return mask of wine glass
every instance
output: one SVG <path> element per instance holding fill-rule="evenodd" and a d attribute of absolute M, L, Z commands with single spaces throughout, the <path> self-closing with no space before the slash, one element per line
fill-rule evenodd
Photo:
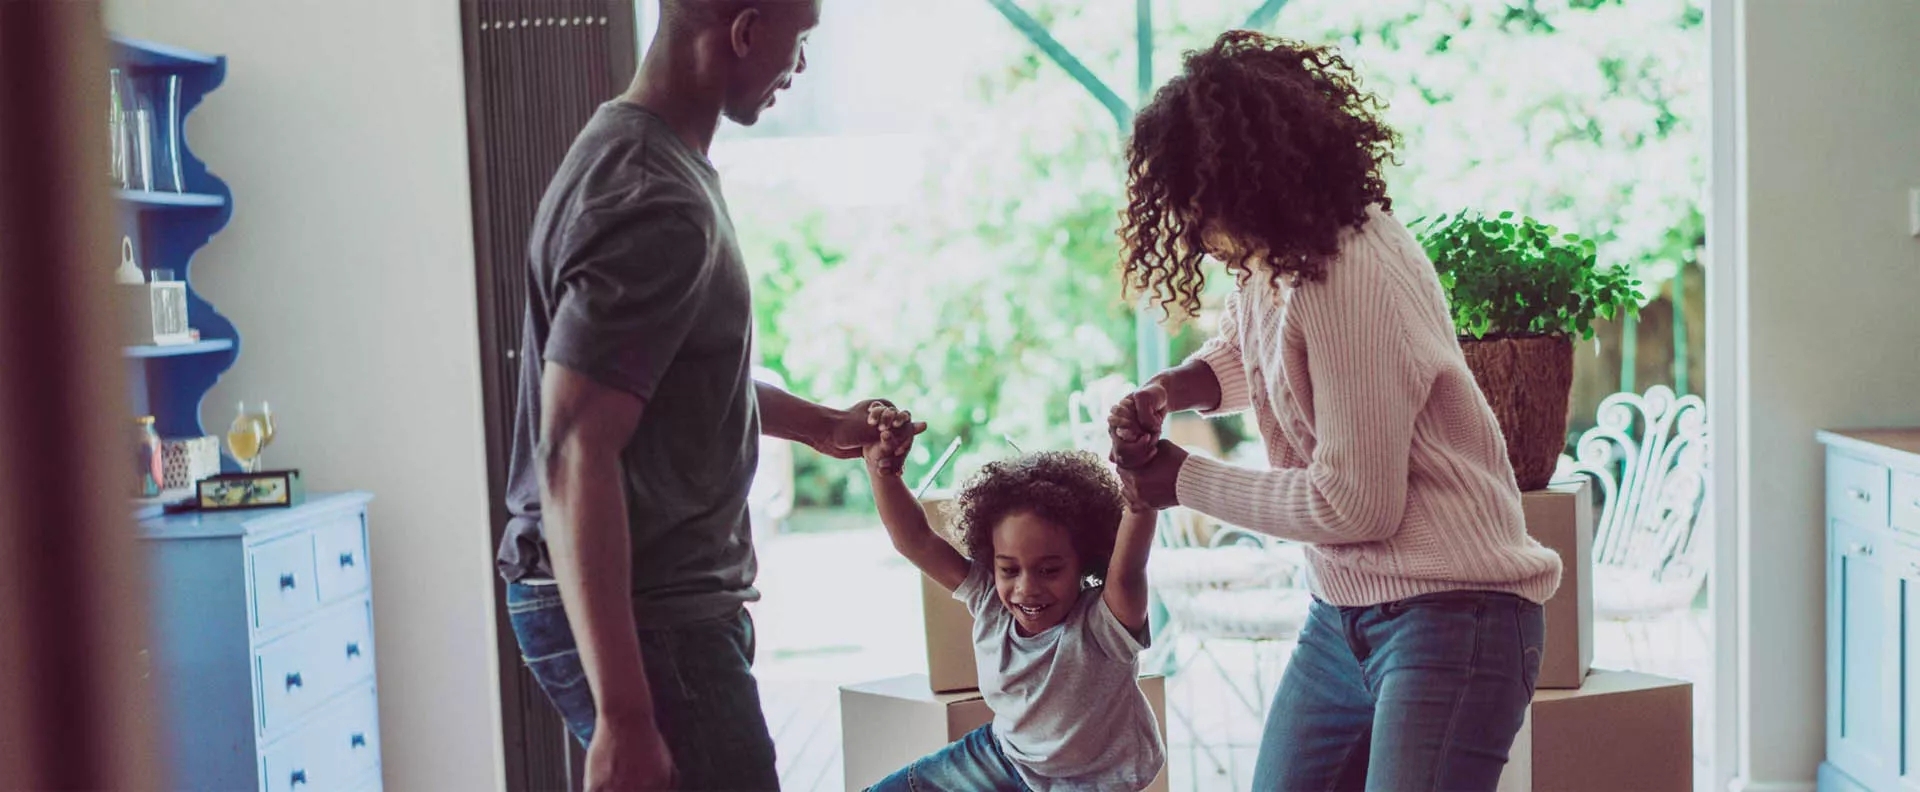
<path fill-rule="evenodd" d="M 261 401 L 261 412 L 255 417 L 260 429 L 260 449 L 256 452 L 255 459 L 258 465 L 265 448 L 271 445 L 276 435 L 275 424 L 270 405 L 267 401 Z"/>
<path fill-rule="evenodd" d="M 248 414 L 243 400 L 237 404 L 235 417 L 228 428 L 226 437 L 230 453 L 245 473 L 256 472 L 264 432 L 263 423 L 254 416 Z"/>

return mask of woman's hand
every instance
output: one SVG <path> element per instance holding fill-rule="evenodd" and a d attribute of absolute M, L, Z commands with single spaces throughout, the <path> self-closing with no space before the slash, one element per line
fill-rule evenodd
<path fill-rule="evenodd" d="M 1111 460 L 1120 468 L 1133 468 L 1146 464 L 1154 455 L 1168 412 L 1169 397 L 1164 387 L 1156 381 L 1150 383 L 1120 400 L 1110 412 L 1109 426 L 1112 443 Z"/>
<path fill-rule="evenodd" d="M 1178 505 L 1177 483 L 1180 472 L 1189 455 L 1185 450 L 1169 441 L 1161 440 L 1151 447 L 1151 454 L 1144 463 L 1134 467 L 1121 466 L 1119 473 L 1124 496 L 1130 508 L 1135 510 L 1162 509 Z"/>

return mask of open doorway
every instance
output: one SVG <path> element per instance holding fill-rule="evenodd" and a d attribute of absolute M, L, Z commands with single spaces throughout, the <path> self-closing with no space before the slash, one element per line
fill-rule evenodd
<path fill-rule="evenodd" d="M 754 129 L 729 128 L 714 148 L 755 271 L 762 363 L 800 391 L 830 401 L 884 394 L 934 423 L 910 477 L 957 437 L 962 451 L 943 479 L 1019 448 L 1066 447 L 1074 442 L 1067 407 L 1072 394 L 1135 377 L 1194 349 L 1210 329 L 1210 316 L 1165 340 L 1143 331 L 1112 278 L 1124 113 L 1177 67 L 1179 55 L 1229 27 L 1253 25 L 1289 37 L 1338 43 L 1389 105 L 1388 117 L 1408 139 L 1391 187 L 1406 217 L 1470 209 L 1519 212 L 1599 240 L 1601 264 L 1625 264 L 1642 285 L 1638 316 L 1604 323 L 1578 353 L 1566 472 L 1610 470 L 1601 531 L 1666 530 L 1660 558 L 1605 557 L 1596 566 L 1596 666 L 1639 670 L 1695 682 L 1696 783 L 1711 786 L 1714 672 L 1707 583 L 1713 550 L 1704 466 L 1705 431 L 1705 190 L 1709 101 L 1707 30 L 1703 2 L 1507 4 L 1457 0 L 1358 4 L 1320 0 L 1140 3 L 1140 16 L 1082 0 L 943 2 L 836 0 L 812 49 L 812 66 L 780 108 Z M 765 534 L 762 673 L 772 690 L 792 690 L 793 724 L 831 723 L 835 685 L 924 669 L 913 571 L 893 557 L 871 513 L 858 469 L 799 451 L 783 476 L 794 510 Z M 1221 648 L 1168 695 L 1196 695 L 1253 710 L 1217 723 L 1170 726 L 1176 789 L 1244 786 L 1264 706 L 1287 648 L 1282 641 Z M 783 733 L 780 753 L 796 789 L 833 787 L 837 733 Z M 1258 435 L 1230 421 L 1193 428 L 1221 456 L 1257 459 Z M 1665 480 L 1702 481 L 1680 513 L 1653 521 L 1643 508 Z M 842 601 L 878 602 L 884 631 L 835 630 L 830 609 Z M 1698 441 L 1701 453 L 1665 467 L 1620 464 L 1653 444 L 1672 449 Z"/>
<path fill-rule="evenodd" d="M 1235 26 L 1341 45 L 1407 140 L 1391 186 L 1400 215 L 1513 210 L 1599 240 L 1601 264 L 1625 264 L 1643 286 L 1638 318 L 1604 324 L 1578 351 L 1567 472 L 1608 466 L 1581 451 L 1583 434 L 1605 446 L 1602 409 L 1633 413 L 1620 434 L 1645 449 L 1649 419 L 1705 408 L 1705 234 L 1709 59 L 1704 0 L 1508 2 L 1419 0 L 1358 4 L 1334 0 L 1143 0 L 1128 14 L 1091 0 L 832 0 L 810 50 L 810 69 L 755 128 L 725 127 L 713 149 L 753 275 L 762 373 L 829 404 L 885 395 L 933 424 L 907 471 L 918 479 L 952 441 L 960 448 L 936 485 L 1019 448 L 1071 447 L 1073 395 L 1128 382 L 1194 350 L 1212 329 L 1212 314 L 1166 338 L 1119 300 L 1114 230 L 1123 194 L 1119 163 L 1127 112 L 1178 66 L 1180 54 Z M 786 789 L 839 789 L 838 685 L 925 670 L 916 571 L 894 555 L 877 524 L 859 467 L 798 450 L 768 454 L 755 500 L 762 568 L 758 670 Z M 1696 784 L 1711 786 L 1716 711 L 1709 595 L 1712 513 L 1701 494 L 1663 541 L 1675 550 L 1652 567 L 1627 565 L 1595 575 L 1596 600 L 1614 602 L 1597 624 L 1596 666 L 1637 669 L 1695 682 Z M 1207 665 L 1171 659 L 1169 693 L 1235 714 L 1205 723 L 1174 719 L 1168 732 L 1175 789 L 1244 788 L 1265 707 L 1290 645 L 1278 637 L 1209 646 Z M 1230 420 L 1182 427 L 1193 442 L 1225 458 L 1259 460 L 1259 434 Z M 1613 467 L 1618 531 L 1641 530 L 1624 505 L 1640 497 Z M 638 43 L 648 41 L 652 0 L 638 0 Z M 858 627 L 840 615 L 852 602 L 864 609 Z"/>

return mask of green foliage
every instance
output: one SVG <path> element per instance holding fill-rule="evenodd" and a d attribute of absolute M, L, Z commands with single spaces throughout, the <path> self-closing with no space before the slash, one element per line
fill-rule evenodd
<path fill-rule="evenodd" d="M 1622 265 L 1602 270 L 1597 266 L 1595 242 L 1531 219 L 1503 211 L 1496 219 L 1467 212 L 1412 223 L 1449 296 L 1456 328 L 1464 336 L 1564 335 L 1593 338 L 1592 321 L 1638 311 L 1638 283 Z"/>
<path fill-rule="evenodd" d="M 1707 42 L 1700 0 L 1291 0 L 1276 22 L 1274 32 L 1306 40 L 1335 42 L 1388 104 L 1387 118 L 1404 136 L 1400 167 L 1388 176 L 1396 210 L 1404 217 L 1439 214 L 1460 207 L 1505 207 L 1593 239 L 1600 261 L 1623 264 L 1641 281 L 1642 297 L 1651 297 L 1687 263 L 1696 260 L 1705 235 L 1673 232 L 1703 225 L 1697 218 L 1704 193 L 1708 90 Z"/>
<path fill-rule="evenodd" d="M 932 425 L 907 468 L 915 481 L 954 436 L 967 443 L 942 483 L 1009 451 L 1003 436 L 1028 449 L 1065 446 L 1066 395 L 1102 377 L 1135 378 L 1133 312 L 1119 300 L 1117 221 L 1123 198 L 1121 144 L 1111 116 L 1087 91 L 1042 56 L 983 0 L 939 0 L 972 4 L 999 23 L 966 48 L 969 91 L 952 101 L 925 140 L 925 183 L 887 207 L 825 210 L 806 192 L 768 185 L 768 173 L 725 173 L 753 276 L 761 358 L 800 394 L 835 404 L 877 395 L 895 399 Z M 1540 266 L 1466 269 L 1452 281 L 1455 301 L 1479 306 L 1462 331 L 1587 333 L 1593 318 L 1633 306 L 1632 283 L 1618 269 L 1591 270 L 1592 261 L 1620 262 L 1647 294 L 1700 255 L 1707 44 L 1698 0 L 1289 0 L 1268 30 L 1293 38 L 1336 43 L 1388 105 L 1387 118 L 1407 139 L 1388 181 L 1398 215 L 1410 217 L 1466 206 L 1503 206 L 1592 240 L 1575 257 L 1559 234 L 1514 231 L 1539 249 Z M 1137 107 L 1134 17 L 1108 0 L 1020 0 L 1096 76 Z M 1261 4 L 1255 0 L 1154 0 L 1154 77 L 1163 81 L 1177 72 L 1182 52 L 1204 46 Z M 869 497 L 860 467 L 798 451 L 797 494 L 806 505 L 860 505 Z M 1199 346 L 1205 326 L 1174 335 L 1173 360 Z M 1217 298 L 1230 284 L 1214 277 L 1208 291 Z"/>

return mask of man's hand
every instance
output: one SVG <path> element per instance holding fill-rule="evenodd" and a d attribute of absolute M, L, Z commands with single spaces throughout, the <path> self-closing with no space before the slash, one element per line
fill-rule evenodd
<path fill-rule="evenodd" d="M 627 792 L 631 790 L 667 790 L 672 788 L 674 772 L 671 755 L 658 729 L 648 717 L 644 722 L 625 723 L 604 718 L 598 719 L 585 759 L 584 789 L 588 792 Z"/>
<path fill-rule="evenodd" d="M 834 459 L 852 459 L 862 456 L 864 449 L 879 440 L 879 428 L 869 422 L 869 414 L 873 407 L 880 406 L 890 408 L 894 406 L 891 402 L 880 399 L 870 399 L 858 403 L 833 420 L 830 429 L 826 434 L 811 441 L 809 445 L 817 451 Z"/>
<path fill-rule="evenodd" d="M 898 409 L 881 402 L 870 403 L 867 414 L 868 423 L 878 431 L 878 438 L 864 447 L 864 455 L 870 467 L 878 474 L 898 476 L 902 471 L 906 455 L 911 449 L 914 436 L 926 430 L 926 423 L 914 423 L 910 412 Z"/>
<path fill-rule="evenodd" d="M 1177 484 L 1179 474 L 1188 456 L 1188 452 L 1169 441 L 1160 440 L 1152 448 L 1152 453 L 1146 462 L 1137 467 L 1122 467 L 1119 472 L 1122 484 L 1123 496 L 1132 510 L 1163 509 L 1178 505 Z"/>
<path fill-rule="evenodd" d="M 1113 407 L 1109 417 L 1110 435 L 1113 443 L 1111 458 L 1118 467 L 1131 468 L 1147 464 L 1155 454 L 1155 444 L 1159 441 L 1168 411 L 1168 393 L 1158 382 L 1151 382 L 1122 399 Z"/>

